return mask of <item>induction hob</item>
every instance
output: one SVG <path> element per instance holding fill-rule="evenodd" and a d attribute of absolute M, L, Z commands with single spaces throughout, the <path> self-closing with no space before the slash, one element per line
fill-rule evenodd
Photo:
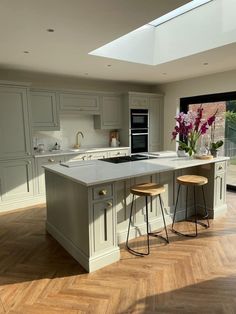
<path fill-rule="evenodd" d="M 108 162 L 117 164 L 120 163 L 135 161 L 147 160 L 148 159 L 154 159 L 158 157 L 151 156 L 145 155 L 137 154 L 135 155 L 127 156 L 113 157 L 102 159 L 100 159 L 100 160 Z"/>

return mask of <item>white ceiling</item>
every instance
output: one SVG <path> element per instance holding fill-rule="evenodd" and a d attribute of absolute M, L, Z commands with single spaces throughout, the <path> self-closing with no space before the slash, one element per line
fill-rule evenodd
<path fill-rule="evenodd" d="M 133 82 L 153 83 L 152 84 L 172 81 L 207 74 L 229 70 L 236 68 L 236 44 L 231 44 L 226 46 L 173 61 L 156 66 L 152 66 L 104 58 L 88 55 L 89 52 L 137 28 L 175 8 L 189 1 L 187 0 L 64 0 L 0 0 L 0 69 L 10 69 L 39 72 L 70 76 Z M 53 33 L 46 32 L 48 28 L 56 29 Z M 202 64 L 208 62 L 207 67 Z M 25 51 L 30 51 L 26 55 Z"/>

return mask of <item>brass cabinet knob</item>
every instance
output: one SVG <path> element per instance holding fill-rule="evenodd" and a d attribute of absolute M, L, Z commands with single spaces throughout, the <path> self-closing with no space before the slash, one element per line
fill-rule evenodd
<path fill-rule="evenodd" d="M 49 158 L 48 161 L 51 162 L 55 162 L 55 160 L 51 158 Z"/>
<path fill-rule="evenodd" d="M 107 207 L 112 207 L 112 202 L 107 202 Z"/>
<path fill-rule="evenodd" d="M 117 152 L 117 155 L 120 155 L 120 152 Z"/>
<path fill-rule="evenodd" d="M 224 168 L 220 165 L 218 168 L 218 170 L 222 170 Z"/>
<path fill-rule="evenodd" d="M 107 190 L 103 189 L 104 190 L 100 190 L 98 194 L 101 196 L 103 196 L 107 194 Z"/>

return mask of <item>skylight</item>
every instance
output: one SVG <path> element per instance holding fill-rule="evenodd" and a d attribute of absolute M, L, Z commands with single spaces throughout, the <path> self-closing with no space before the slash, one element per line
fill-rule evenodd
<path fill-rule="evenodd" d="M 89 53 L 91 55 L 148 65 L 155 66 L 197 54 L 236 42 L 236 20 L 232 18 L 233 14 L 236 9 L 236 0 L 192 0 L 186 4 L 170 12 L 155 20 L 150 22 L 127 34 Z"/>
<path fill-rule="evenodd" d="M 162 16 L 148 23 L 148 25 L 150 25 L 156 27 L 159 25 L 164 23 L 183 14 L 194 9 L 211 1 L 213 0 L 192 0 L 192 1 Z"/>

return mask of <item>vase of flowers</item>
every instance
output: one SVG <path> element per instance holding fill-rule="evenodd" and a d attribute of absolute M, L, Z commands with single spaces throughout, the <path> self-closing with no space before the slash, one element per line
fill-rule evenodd
<path fill-rule="evenodd" d="M 179 149 L 183 150 L 191 156 L 196 153 L 197 143 L 200 137 L 206 133 L 208 129 L 212 126 L 213 122 L 215 121 L 216 113 L 214 114 L 206 120 L 203 120 L 202 115 L 203 117 L 203 109 L 201 105 L 196 112 L 189 111 L 188 113 L 181 112 L 175 117 L 176 125 L 172 134 L 172 140 L 176 139 L 179 134 L 179 139 L 178 141 L 179 145 Z"/>

